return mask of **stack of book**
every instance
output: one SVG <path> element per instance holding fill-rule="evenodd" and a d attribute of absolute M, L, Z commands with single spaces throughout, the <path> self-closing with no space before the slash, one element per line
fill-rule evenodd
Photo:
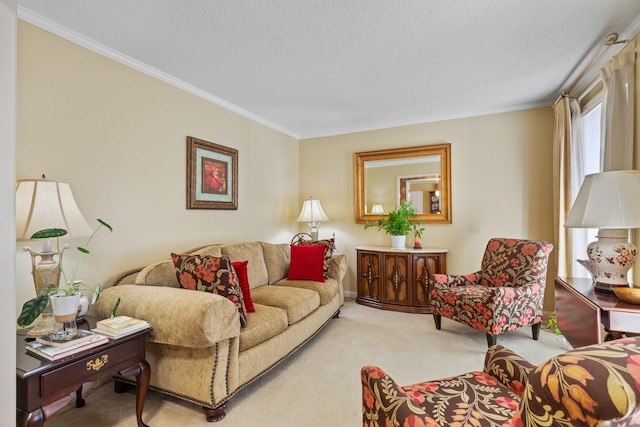
<path fill-rule="evenodd" d="M 125 336 L 144 329 L 150 328 L 150 325 L 147 321 L 126 316 L 118 316 L 112 318 L 101 320 L 96 323 L 96 327 L 93 331 L 111 338 L 117 338 Z"/>
<path fill-rule="evenodd" d="M 99 346 L 108 342 L 108 337 L 86 330 L 79 329 L 77 337 L 67 340 L 54 340 L 49 333 L 38 338 L 34 341 L 26 342 L 26 350 L 31 353 L 45 358 L 49 360 L 58 360 L 88 349 Z"/>

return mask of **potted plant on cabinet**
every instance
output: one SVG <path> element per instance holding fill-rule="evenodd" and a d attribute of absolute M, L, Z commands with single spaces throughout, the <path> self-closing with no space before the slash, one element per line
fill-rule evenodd
<path fill-rule="evenodd" d="M 404 249 L 406 246 L 406 235 L 413 229 L 413 225 L 410 219 L 414 218 L 416 213 L 410 200 L 405 200 L 393 210 L 389 212 L 387 217 L 380 218 L 379 220 L 374 223 L 366 223 L 364 227 L 365 230 L 371 227 L 376 227 L 387 234 L 391 235 L 393 249 Z"/>
<path fill-rule="evenodd" d="M 79 253 L 74 267 L 69 278 L 61 264 L 60 269 L 64 285 L 50 284 L 42 288 L 39 295 L 23 304 L 21 313 L 17 320 L 17 324 L 22 327 L 30 325 L 44 311 L 48 304 L 51 305 L 56 322 L 63 324 L 70 322 L 59 333 L 60 339 L 71 338 L 75 335 L 73 328 L 81 296 L 81 289 L 90 291 L 92 295 L 92 303 L 96 301 L 100 292 L 99 286 L 92 288 L 75 279 L 82 255 L 91 253 L 85 247 L 76 247 Z M 60 253 L 59 237 L 66 235 L 67 230 L 56 228 L 39 230 L 31 236 L 32 239 L 41 238 L 56 238 L 57 250 Z M 101 219 L 97 219 L 99 224 L 88 239 L 84 246 L 88 246 L 98 231 L 102 228 L 107 228 L 111 233 L 112 227 Z M 114 306 L 114 314 L 119 304 L 119 299 Z"/>

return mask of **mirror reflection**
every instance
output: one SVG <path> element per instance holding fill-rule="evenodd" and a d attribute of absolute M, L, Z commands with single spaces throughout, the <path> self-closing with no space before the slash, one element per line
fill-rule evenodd
<path fill-rule="evenodd" d="M 414 208 L 418 213 L 416 218 L 425 223 L 451 223 L 449 170 L 450 166 L 450 144 L 435 145 L 355 153 L 356 211 L 356 222 L 361 223 L 376 220 L 405 200 L 411 200 Z"/>

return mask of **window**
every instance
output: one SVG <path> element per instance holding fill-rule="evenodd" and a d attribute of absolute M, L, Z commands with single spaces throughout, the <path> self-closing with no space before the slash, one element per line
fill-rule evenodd
<path fill-rule="evenodd" d="M 602 101 L 599 96 L 597 99 L 592 99 L 589 105 L 586 106 L 582 113 L 582 167 L 585 176 L 591 174 L 601 172 L 601 117 Z M 573 229 L 572 240 L 572 246 L 576 250 L 575 254 L 576 258 L 583 259 L 587 259 L 586 248 L 589 243 L 597 240 L 597 235 L 598 229 Z M 589 272 L 574 260 L 573 271 L 574 277 L 590 277 Z M 581 181 L 578 186 L 582 184 Z"/>

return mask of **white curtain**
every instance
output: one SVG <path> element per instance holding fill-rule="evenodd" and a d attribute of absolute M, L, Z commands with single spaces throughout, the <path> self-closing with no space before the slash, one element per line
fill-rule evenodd
<path fill-rule="evenodd" d="M 579 190 L 584 178 L 582 155 L 582 117 L 579 103 L 574 99 L 563 95 L 554 105 L 554 113 L 555 119 L 554 134 L 554 224 L 558 272 L 558 276 L 569 277 L 587 277 L 575 268 L 575 258 L 584 258 L 583 254 L 574 252 L 574 249 L 581 252 L 587 245 L 587 235 L 586 230 L 564 228 L 564 222 Z"/>
<path fill-rule="evenodd" d="M 601 123 L 602 138 L 601 153 L 602 171 L 623 170 L 633 169 L 634 110 L 635 86 L 635 42 L 631 41 L 622 53 L 613 57 L 601 71 L 603 83 L 602 125 Z"/>

